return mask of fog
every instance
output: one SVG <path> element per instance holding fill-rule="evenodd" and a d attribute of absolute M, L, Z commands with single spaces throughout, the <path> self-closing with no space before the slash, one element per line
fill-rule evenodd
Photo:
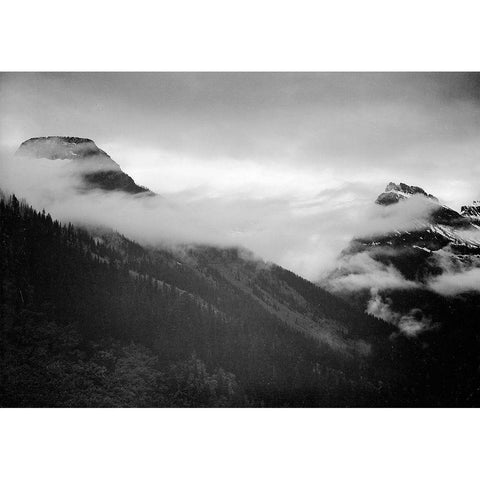
<path fill-rule="evenodd" d="M 410 337 L 414 337 L 425 331 L 435 328 L 437 325 L 433 323 L 430 317 L 425 316 L 421 309 L 415 308 L 410 310 L 408 314 L 403 315 L 392 310 L 389 297 L 383 298 L 376 289 L 372 289 L 370 300 L 368 302 L 366 311 L 370 314 L 387 322 L 398 327 L 399 331 L 405 335 Z"/>
<path fill-rule="evenodd" d="M 480 292 L 480 258 L 474 256 L 470 257 L 468 262 L 460 261 L 456 256 L 452 256 L 450 249 L 447 247 L 434 253 L 432 260 L 433 263 L 441 268 L 442 274 L 430 279 L 428 283 L 428 288 L 442 295 L 449 296 L 453 296 L 468 292 Z M 478 230 L 474 231 L 466 237 L 470 239 L 475 237 L 478 242 Z"/>
<path fill-rule="evenodd" d="M 374 199 L 389 181 L 419 185 L 456 209 L 480 195 L 480 187 L 474 180 L 480 173 L 478 158 L 480 117 L 479 76 L 474 74 L 348 73 L 344 74 L 262 73 L 10 73 L 0 75 L 0 143 L 12 154 L 23 140 L 36 136 L 61 135 L 91 138 L 140 184 L 160 193 L 174 193 L 198 188 L 207 196 L 233 194 L 266 198 L 286 195 L 308 200 L 327 190 L 355 183 L 363 201 Z"/>
<path fill-rule="evenodd" d="M 337 259 L 335 275 L 328 277 L 322 281 L 325 287 L 335 292 L 353 292 L 367 289 L 374 289 L 375 291 L 397 289 L 410 289 L 419 288 L 419 284 L 415 282 L 405 279 L 401 273 L 392 265 L 386 265 L 373 259 L 368 252 L 362 252 L 357 254 L 344 256 Z"/>
<path fill-rule="evenodd" d="M 432 207 L 430 202 L 415 198 L 386 209 L 373 203 L 371 199 L 362 203 L 355 192 L 360 189 L 354 184 L 347 184 L 323 193 L 310 201 L 300 201 L 297 197 L 274 195 L 264 198 L 257 198 L 234 193 L 212 197 L 197 189 L 187 190 L 168 195 L 145 197 L 115 192 L 95 190 L 84 192 L 82 174 L 88 172 L 89 162 L 79 166 L 70 159 L 55 160 L 26 158 L 7 154 L 2 156 L 1 168 L 2 188 L 24 198 L 38 209 L 44 209 L 60 220 L 95 226 L 106 226 L 142 243 L 154 246 L 163 245 L 207 244 L 221 246 L 240 246 L 252 250 L 256 255 L 290 269 L 312 280 L 317 280 L 336 265 L 338 255 L 354 236 L 378 234 L 398 228 L 413 229 L 419 225 L 418 220 L 427 215 Z M 358 284 L 364 282 L 399 285 L 403 282 L 390 267 L 376 269 L 372 259 L 365 258 L 363 277 L 352 280 Z M 350 280 L 346 278 L 341 286 L 345 287 Z"/>
<path fill-rule="evenodd" d="M 419 185 L 453 208 L 480 197 L 478 182 L 480 141 L 479 76 L 471 74 L 307 74 L 73 73 L 0 73 L 0 185 L 29 200 L 36 208 L 44 208 L 60 220 L 108 226 L 140 242 L 153 245 L 208 244 L 224 246 L 240 245 L 309 279 L 319 281 L 337 264 L 338 256 L 354 237 L 385 233 L 394 229 L 416 229 L 419 219 L 428 215 L 430 205 L 417 198 L 386 210 L 373 202 L 389 181 Z M 79 175 L 63 160 L 23 163 L 12 155 L 25 139 L 46 135 L 64 135 L 90 138 L 139 183 L 158 193 L 158 197 L 136 198 L 118 193 L 79 193 Z M 382 287 L 415 288 L 392 268 L 382 266 L 365 257 L 348 259 L 354 274 L 332 288 Z"/>

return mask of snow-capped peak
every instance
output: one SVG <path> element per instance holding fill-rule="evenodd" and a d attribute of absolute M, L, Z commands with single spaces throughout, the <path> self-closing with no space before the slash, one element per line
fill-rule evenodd
<path fill-rule="evenodd" d="M 473 204 L 469 205 L 462 206 L 461 209 L 461 214 L 467 217 L 473 217 L 477 219 L 480 218 L 480 201 L 473 201 Z"/>
<path fill-rule="evenodd" d="M 414 195 L 421 195 L 438 204 L 438 199 L 432 195 L 428 194 L 425 190 L 417 186 L 412 186 L 402 183 L 397 184 L 390 182 L 386 187 L 384 193 L 380 194 L 376 201 L 377 204 L 384 205 L 390 205 L 396 203 L 400 200 L 404 200 Z"/>

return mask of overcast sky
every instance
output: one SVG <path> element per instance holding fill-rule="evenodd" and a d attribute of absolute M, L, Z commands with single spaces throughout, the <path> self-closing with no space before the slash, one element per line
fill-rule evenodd
<path fill-rule="evenodd" d="M 0 144 L 4 155 L 14 152 L 21 142 L 31 137 L 50 135 L 90 137 L 139 183 L 169 198 L 230 211 L 241 210 L 241 229 L 278 216 L 271 230 L 295 228 L 290 215 L 302 218 L 302 234 L 310 241 L 320 234 L 318 223 L 307 220 L 318 212 L 318 220 L 334 210 L 340 215 L 345 208 L 360 209 L 371 203 L 390 181 L 419 185 L 453 208 L 480 197 L 480 76 L 472 74 L 300 74 L 270 73 L 266 74 L 114 73 L 58 73 L 52 74 L 10 73 L 0 75 Z M 310 277 L 314 276 L 300 247 L 287 252 L 289 242 L 295 245 L 291 231 L 283 240 L 284 246 L 270 258 Z M 268 256 L 270 239 L 266 235 L 257 249 L 261 255 Z M 289 212 L 282 226 L 282 210 Z M 255 243 L 246 242 L 248 247 L 255 248 Z M 230 220 L 228 228 L 237 229 Z"/>

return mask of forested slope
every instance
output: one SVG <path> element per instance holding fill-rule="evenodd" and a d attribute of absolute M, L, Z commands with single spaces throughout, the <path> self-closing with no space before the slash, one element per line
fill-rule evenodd
<path fill-rule="evenodd" d="M 0 405 L 6 406 L 326 406 L 386 404 L 393 401 L 392 385 L 386 383 L 387 362 L 383 368 L 374 367 L 373 359 L 386 354 L 381 348 L 363 340 L 347 320 L 348 308 L 344 304 L 337 321 L 333 316 L 341 301 L 279 267 L 256 269 L 254 261 L 243 260 L 239 252 L 200 248 L 178 255 L 159 249 L 146 249 L 114 233 L 95 235 L 71 225 L 61 225 L 44 212 L 38 212 L 13 197 L 0 201 L 1 243 L 1 310 L 2 316 Z M 328 337 L 310 335 L 297 326 L 301 320 L 318 323 L 318 330 L 330 332 Z M 365 316 L 351 309 L 352 320 L 361 321 Z"/>

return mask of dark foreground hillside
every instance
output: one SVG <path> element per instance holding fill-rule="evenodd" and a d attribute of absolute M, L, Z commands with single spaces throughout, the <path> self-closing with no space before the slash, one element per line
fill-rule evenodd
<path fill-rule="evenodd" d="M 417 338 L 402 337 L 393 326 L 365 314 L 313 284 L 277 266 L 268 265 L 239 250 L 208 247 L 193 247 L 175 251 L 145 248 L 113 232 L 99 231 L 92 232 L 59 223 L 13 198 L 0 200 L 1 281 L 0 406 L 111 406 L 116 407 L 209 406 L 473 406 L 479 404 L 477 332 L 475 319 L 458 308 L 455 328 L 439 327 Z"/>
<path fill-rule="evenodd" d="M 75 406 L 130 406 L 141 407 L 174 406 L 327 406 L 386 405 L 398 402 L 398 381 L 390 370 L 389 347 L 366 337 L 358 325 L 370 321 L 383 330 L 383 324 L 353 310 L 334 297 L 279 267 L 257 272 L 254 261 L 242 260 L 235 250 L 199 249 L 184 255 L 184 263 L 165 250 L 148 250 L 116 234 L 98 237 L 70 225 L 61 225 L 44 212 L 40 213 L 12 197 L 0 201 L 1 249 L 1 360 L 0 405 L 44 407 Z"/>

